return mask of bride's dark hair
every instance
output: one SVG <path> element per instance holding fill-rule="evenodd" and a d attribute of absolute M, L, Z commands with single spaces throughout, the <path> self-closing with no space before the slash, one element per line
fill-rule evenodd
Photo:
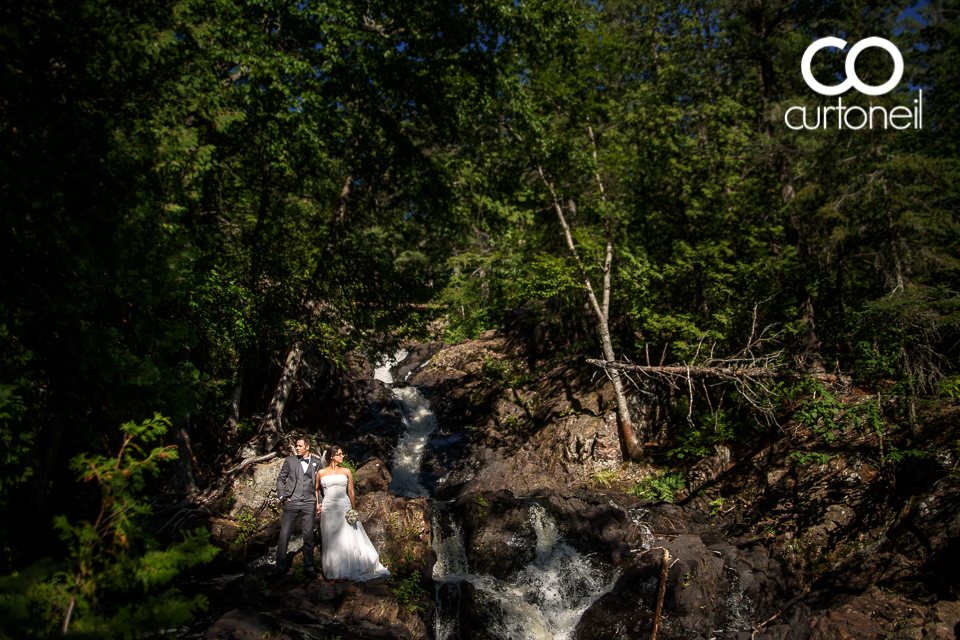
<path fill-rule="evenodd" d="M 326 462 L 326 464 L 328 467 L 333 457 L 333 456 L 337 455 L 342 452 L 341 448 L 335 445 L 331 445 L 325 450 L 324 455 Z"/>

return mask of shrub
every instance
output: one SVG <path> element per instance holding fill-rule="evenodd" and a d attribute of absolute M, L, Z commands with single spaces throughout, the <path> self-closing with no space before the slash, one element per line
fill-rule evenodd
<path fill-rule="evenodd" d="M 685 474 L 679 471 L 672 473 L 664 473 L 652 475 L 645 478 L 627 492 L 642 499 L 674 502 L 676 493 L 686 488 Z"/>

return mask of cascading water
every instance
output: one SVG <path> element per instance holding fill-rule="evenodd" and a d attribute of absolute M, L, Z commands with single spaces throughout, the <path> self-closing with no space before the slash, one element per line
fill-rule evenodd
<path fill-rule="evenodd" d="M 725 628 L 729 631 L 748 631 L 754 628 L 752 618 L 753 609 L 752 602 L 744 593 L 741 581 L 737 572 L 731 568 L 727 568 L 726 572 L 731 585 L 726 600 L 727 611 Z"/>
<path fill-rule="evenodd" d="M 436 426 L 435 417 L 428 400 L 413 386 L 393 389 L 394 394 L 400 399 L 404 407 L 403 421 L 407 429 L 406 433 L 399 443 L 393 459 L 393 477 L 390 487 L 396 494 L 409 497 L 428 497 L 428 493 L 420 481 L 420 469 L 425 449 Z"/>
<path fill-rule="evenodd" d="M 391 371 L 391 369 L 404 360 L 408 354 L 407 350 L 400 349 L 395 355 L 386 359 L 385 363 L 381 366 L 376 368 L 374 372 L 374 378 L 388 385 L 393 384 L 394 380 Z"/>
<path fill-rule="evenodd" d="M 398 495 L 409 497 L 430 497 L 420 481 L 420 469 L 425 449 L 436 426 L 435 416 L 428 401 L 416 387 L 410 386 L 390 389 L 401 404 L 403 411 L 403 420 L 406 430 L 398 445 L 393 458 L 393 478 L 389 488 Z M 398 363 L 404 360 L 408 354 L 405 350 L 401 350 L 381 367 L 375 370 L 375 378 L 391 386 L 394 381 L 390 370 Z"/>
<path fill-rule="evenodd" d="M 488 631 L 501 638 L 528 638 L 532 640 L 561 640 L 569 637 L 584 611 L 614 584 L 617 575 L 604 575 L 583 556 L 564 542 L 558 540 L 555 520 L 540 505 L 531 505 L 529 523 L 537 537 L 537 556 L 532 562 L 518 572 L 512 581 L 503 581 L 490 576 L 467 573 L 467 561 L 459 531 L 455 525 L 443 526 L 438 521 L 434 523 L 435 549 L 439 558 L 433 572 L 437 587 L 438 611 L 436 621 L 436 636 L 438 640 L 455 640 L 459 635 L 459 622 L 455 616 L 459 608 L 460 586 L 464 580 L 470 582 L 487 605 L 497 613 L 497 620 Z"/>

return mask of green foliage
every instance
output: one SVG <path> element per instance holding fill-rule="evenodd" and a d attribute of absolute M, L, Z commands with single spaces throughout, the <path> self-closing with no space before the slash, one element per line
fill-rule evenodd
<path fill-rule="evenodd" d="M 612 486 L 615 482 L 619 480 L 620 474 L 618 470 L 599 470 L 591 479 L 594 484 L 600 487 L 606 488 Z"/>
<path fill-rule="evenodd" d="M 15 392 L 17 387 L 6 385 L 0 385 L 0 510 L 6 506 L 8 496 L 12 489 L 27 480 L 34 472 L 27 462 L 27 457 L 31 450 L 34 440 L 33 436 L 20 422 L 25 412 L 25 407 L 21 398 Z M 9 557 L 11 549 L 3 549 L 5 557 Z"/>
<path fill-rule="evenodd" d="M 627 491 L 630 494 L 645 500 L 654 500 L 670 502 L 674 502 L 676 493 L 686 488 L 686 478 L 683 472 L 678 471 L 671 473 L 663 473 L 651 475 L 638 482 L 635 486 Z"/>
<path fill-rule="evenodd" d="M 713 500 L 709 503 L 710 508 L 710 515 L 714 516 L 722 512 L 724 498 L 720 497 Z"/>
<path fill-rule="evenodd" d="M 584 285 L 577 280 L 575 271 L 571 267 L 568 261 L 545 253 L 538 253 L 533 259 L 511 273 L 508 301 L 514 306 L 521 306 L 530 301 L 547 299 L 565 295 L 581 290 Z"/>
<path fill-rule="evenodd" d="M 353 461 L 348 459 L 345 456 L 341 464 L 344 468 L 349 469 L 355 482 L 357 479 L 357 469 L 356 465 Z"/>
<path fill-rule="evenodd" d="M 680 459 L 689 458 L 696 460 L 713 454 L 715 445 L 748 439 L 756 434 L 756 422 L 742 419 L 738 413 L 719 407 L 712 412 L 694 411 L 692 419 L 692 424 L 684 419 L 675 432 L 675 446 L 667 452 L 668 456 Z M 679 413 L 681 407 L 686 411 L 685 400 L 682 396 L 674 407 L 675 413 Z"/>
<path fill-rule="evenodd" d="M 909 395 L 934 392 L 939 386 L 942 368 L 946 364 L 934 346 L 945 333 L 955 333 L 960 323 L 960 302 L 954 293 L 942 288 L 909 286 L 904 289 L 877 300 L 865 302 L 861 311 L 852 315 L 848 329 L 854 340 L 855 366 L 862 376 L 875 379 L 888 379 L 898 382 L 899 392 Z"/>
<path fill-rule="evenodd" d="M 960 398 L 960 376 L 954 376 L 943 379 L 940 389 L 940 394 L 949 397 L 956 398 Z"/>
<path fill-rule="evenodd" d="M 829 390 L 816 380 L 809 379 L 802 382 L 799 386 L 798 393 L 803 394 L 797 405 L 792 418 L 798 423 L 809 428 L 821 436 L 828 443 L 835 441 L 838 436 L 837 432 L 843 428 L 842 418 L 846 410 L 844 404 Z"/>
<path fill-rule="evenodd" d="M 3 585 L 19 584 L 19 589 L 4 594 L 3 629 L 12 638 L 45 637 L 57 628 L 98 637 L 132 637 L 182 625 L 207 604 L 203 595 L 187 599 L 175 589 L 163 587 L 182 570 L 211 560 L 218 550 L 209 543 L 206 530 L 184 531 L 181 540 L 163 548 L 147 535 L 143 527 L 150 510 L 148 503 L 138 495 L 144 488 L 148 476 L 155 475 L 160 462 L 177 458 L 172 447 L 145 448 L 167 431 L 169 420 L 158 415 L 139 424 L 131 422 L 121 426 L 122 442 L 116 455 L 81 453 L 71 461 L 71 467 L 83 482 L 94 482 L 99 486 L 101 497 L 100 512 L 94 521 L 71 522 L 59 515 L 53 521 L 67 549 L 67 561 L 60 567 L 40 564 L 24 573 L 4 578 Z"/>
<path fill-rule="evenodd" d="M 907 459 L 929 457 L 935 455 L 935 452 L 926 450 L 912 449 L 901 450 L 894 447 L 889 450 L 880 460 L 880 467 L 892 463 L 899 463 Z"/>
<path fill-rule="evenodd" d="M 488 382 L 503 381 L 507 376 L 510 369 L 509 364 L 502 360 L 485 357 L 481 370 Z"/>
<path fill-rule="evenodd" d="M 418 571 L 413 571 L 404 578 L 392 576 L 387 580 L 394 585 L 389 588 L 396 599 L 399 605 L 415 615 L 421 615 L 425 610 L 425 603 L 426 593 L 420 583 L 421 577 Z"/>
<path fill-rule="evenodd" d="M 817 465 L 823 465 L 827 463 L 836 456 L 834 456 L 818 452 L 804 452 L 796 451 L 789 454 L 787 458 L 792 464 L 799 465 L 804 465 L 811 462 Z"/>
<path fill-rule="evenodd" d="M 306 579 L 305 569 L 304 565 L 299 565 L 294 569 L 293 579 L 297 584 L 304 582 Z"/>
<path fill-rule="evenodd" d="M 245 545 L 256 530 L 258 523 L 255 515 L 250 510 L 244 510 L 238 518 L 237 535 L 236 541 L 240 544 Z"/>
<path fill-rule="evenodd" d="M 488 513 L 489 505 L 486 501 L 482 496 L 482 495 L 477 494 L 472 501 L 477 507 L 477 515 L 476 517 L 477 521 L 481 521 L 486 518 Z"/>

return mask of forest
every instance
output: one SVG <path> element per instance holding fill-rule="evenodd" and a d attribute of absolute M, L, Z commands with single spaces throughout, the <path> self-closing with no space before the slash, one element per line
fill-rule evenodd
<path fill-rule="evenodd" d="M 167 485 L 186 497 L 204 491 L 249 441 L 268 451 L 279 436 L 310 426 L 283 421 L 283 411 L 306 353 L 335 371 L 409 341 L 461 342 L 500 327 L 510 310 L 523 309 L 568 353 L 621 365 L 761 366 L 804 375 L 839 374 L 905 399 L 960 396 L 960 2 L 725 0 L 639 2 L 566 0 L 393 1 L 159 0 L 11 0 L 0 7 L 0 254 L 5 255 L 0 291 L 0 637 L 120 637 L 177 626 L 201 610 L 203 596 L 184 596 L 165 586 L 182 570 L 210 560 L 215 552 L 202 530 L 163 546 L 147 534 L 148 494 Z M 854 69 L 861 88 L 881 86 L 896 73 L 896 57 L 879 45 L 862 49 L 853 68 L 835 47 L 804 57 L 812 43 L 831 36 L 852 44 L 874 36 L 893 42 L 903 61 L 901 81 L 880 96 L 852 89 L 839 96 L 818 94 L 804 78 L 804 64 L 821 87 L 836 85 Z M 690 389 L 689 411 L 741 413 L 727 437 L 751 414 L 733 391 L 721 401 Z M 640 459 L 653 433 L 630 425 L 620 406 L 623 458 Z"/>

